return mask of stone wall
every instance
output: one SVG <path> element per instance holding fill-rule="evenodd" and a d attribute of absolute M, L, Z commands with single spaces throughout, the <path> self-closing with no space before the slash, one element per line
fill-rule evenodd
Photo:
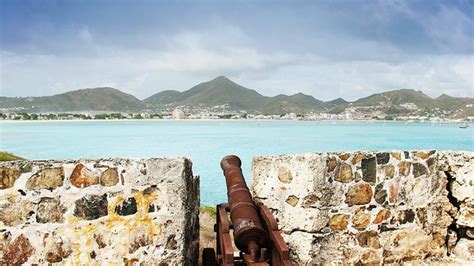
<path fill-rule="evenodd" d="M 395 263 L 408 261 L 443 262 L 463 263 L 474 259 L 474 152 L 395 151 L 390 152 L 318 153 L 310 154 L 257 157 L 253 159 L 251 189 L 255 198 L 265 203 L 273 212 L 290 248 L 293 262 L 298 265 L 328 262 L 363 263 Z"/>
<path fill-rule="evenodd" d="M 125 265 L 144 262 L 148 264 L 171 265 L 192 265 L 196 263 L 198 246 L 199 178 L 192 175 L 192 163 L 186 158 L 131 159 L 111 159 L 68 161 L 19 161 L 0 164 L 0 265 L 61 263 L 66 264 L 98 265 L 103 263 Z"/>

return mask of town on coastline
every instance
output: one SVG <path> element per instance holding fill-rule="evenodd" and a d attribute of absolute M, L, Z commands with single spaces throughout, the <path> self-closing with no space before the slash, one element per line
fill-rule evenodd
<path fill-rule="evenodd" d="M 142 100 L 112 87 L 103 87 L 77 90 L 51 96 L 31 97 L 0 97 L 0 120 L 111 120 L 134 119 L 189 119 L 196 120 L 229 119 L 284 120 L 305 120 L 309 121 L 330 120 L 384 120 L 438 122 L 461 122 L 474 121 L 474 99 L 467 97 L 454 97 L 444 94 L 434 98 L 414 89 L 402 89 L 378 93 L 352 101 L 339 98 L 329 101 L 323 101 L 302 93 L 287 95 L 265 96 L 254 90 L 242 86 L 223 76 L 199 84 L 185 91 L 164 90 Z"/>
<path fill-rule="evenodd" d="M 370 108 L 358 107 L 346 108 L 346 110 L 338 114 L 322 112 L 296 113 L 292 112 L 278 115 L 276 114 L 249 114 L 246 110 L 234 111 L 229 110 L 226 105 L 209 108 L 205 108 L 197 109 L 182 107 L 171 110 L 134 112 L 118 112 L 96 111 L 70 112 L 32 113 L 20 112 L 0 112 L 0 120 L 28 121 L 61 120 L 167 120 L 216 120 L 220 119 L 233 120 L 294 120 L 311 121 L 334 120 L 357 121 L 377 120 L 394 121 L 419 122 L 448 123 L 459 122 L 474 121 L 474 116 L 470 116 L 463 118 L 454 118 L 448 117 L 446 113 L 441 110 L 434 110 L 420 114 L 405 114 L 401 115 L 387 114 L 380 110 L 373 110 Z M 412 104 L 404 104 L 404 108 L 411 108 L 416 111 L 416 105 Z M 473 106 L 468 104 L 467 109 Z"/>

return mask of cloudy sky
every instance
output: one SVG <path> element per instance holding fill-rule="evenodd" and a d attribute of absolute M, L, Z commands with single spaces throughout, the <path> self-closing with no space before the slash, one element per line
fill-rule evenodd
<path fill-rule="evenodd" d="M 166 89 L 185 90 L 201 82 L 223 74 L 240 84 L 270 96 L 282 93 L 288 94 L 303 92 L 324 100 L 340 97 L 351 100 L 378 92 L 402 88 L 421 90 L 434 98 L 444 93 L 456 96 L 474 96 L 474 2 L 470 0 L 380 1 L 196 1 L 64 1 L 31 1 L 1 0 L 0 5 L 0 96 L 27 96 L 50 95 L 76 89 L 103 86 L 111 86 L 143 98 Z"/>

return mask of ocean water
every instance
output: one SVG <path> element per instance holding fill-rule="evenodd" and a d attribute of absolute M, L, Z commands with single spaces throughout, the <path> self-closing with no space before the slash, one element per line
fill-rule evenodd
<path fill-rule="evenodd" d="M 8 151 L 29 159 L 66 159 L 112 157 L 134 157 L 139 158 L 169 156 L 187 156 L 193 161 L 193 172 L 201 176 L 201 204 L 214 204 L 226 201 L 226 189 L 223 175 L 219 165 L 221 158 L 229 154 L 236 154 L 242 159 L 244 174 L 249 181 L 252 156 L 325 151 L 390 150 L 425 149 L 474 151 L 474 126 L 462 130 L 455 124 L 407 123 L 395 122 L 375 122 L 257 121 L 159 121 L 58 121 L 36 122 L 0 122 L 0 150 Z"/>

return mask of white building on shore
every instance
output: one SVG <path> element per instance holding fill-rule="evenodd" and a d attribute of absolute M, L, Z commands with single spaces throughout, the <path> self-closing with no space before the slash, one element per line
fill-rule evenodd
<path fill-rule="evenodd" d="M 174 109 L 172 113 L 172 119 L 185 119 L 186 117 L 185 113 L 179 109 Z"/>

